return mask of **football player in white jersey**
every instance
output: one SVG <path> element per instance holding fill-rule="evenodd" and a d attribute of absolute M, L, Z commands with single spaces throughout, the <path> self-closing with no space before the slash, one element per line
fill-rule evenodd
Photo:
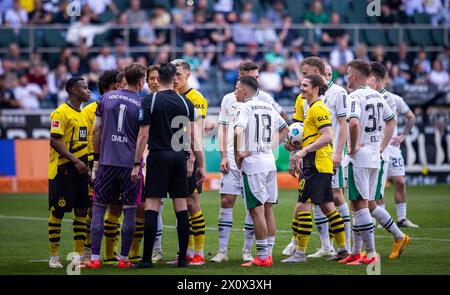
<path fill-rule="evenodd" d="M 395 129 L 393 138 L 387 148 L 389 152 L 389 162 L 384 181 L 385 183 L 387 177 L 392 178 L 395 189 L 395 193 L 394 198 L 396 206 L 397 216 L 397 224 L 399 227 L 418 228 L 419 226 L 413 223 L 407 218 L 405 172 L 404 160 L 400 149 L 400 145 L 413 128 L 415 121 L 415 117 L 413 113 L 405 102 L 402 97 L 390 92 L 383 88 L 382 92 L 391 97 L 395 104 L 393 110 L 397 117 L 400 115 L 404 115 L 407 119 L 407 123 L 402 133 L 398 134 L 397 126 Z M 376 203 L 384 208 L 384 197 Z"/>
<path fill-rule="evenodd" d="M 352 254 L 338 262 L 349 264 L 368 264 L 376 262 L 377 258 L 375 250 L 374 229 L 372 218 L 369 209 L 369 203 L 374 203 L 377 188 L 378 176 L 381 162 L 380 155 L 384 150 L 392 137 L 396 122 L 394 113 L 379 93 L 366 85 L 371 74 L 371 68 L 369 62 L 357 58 L 348 64 L 348 88 L 354 90 L 349 96 L 347 107 L 348 135 L 350 146 L 348 154 L 350 158 L 348 169 L 348 176 L 349 198 L 352 204 L 353 216 L 353 245 Z M 363 241 L 367 256 L 361 256 L 361 250 Z M 382 119 L 386 124 L 383 129 Z"/>
<path fill-rule="evenodd" d="M 221 177 L 221 187 L 219 191 L 221 198 L 221 205 L 218 224 L 219 248 L 217 254 L 210 260 L 214 262 L 228 261 L 227 249 L 233 221 L 233 209 L 237 194 L 241 196 L 241 173 L 235 163 L 233 141 L 234 123 L 238 109 L 242 103 L 236 100 L 235 91 L 225 95 L 222 101 L 218 122 L 219 126 L 218 138 L 221 157 L 220 169 L 222 174 Z M 244 246 L 242 250 L 242 258 L 244 262 L 252 261 L 251 249 L 254 242 L 253 220 L 247 210 L 245 221 L 245 233 Z M 257 79 L 259 75 L 259 66 L 251 62 L 242 62 L 239 66 L 239 79 L 245 76 L 249 76 Z M 259 100 L 270 104 L 285 120 L 288 116 L 270 95 L 258 89 L 256 96 Z"/>
<path fill-rule="evenodd" d="M 241 78 L 236 84 L 236 100 L 242 103 L 238 112 L 234 130 L 234 147 L 235 161 L 238 168 L 242 169 L 243 191 L 245 206 L 249 211 L 254 222 L 254 229 L 256 241 L 257 257 L 251 261 L 240 266 L 272 266 L 272 252 L 275 240 L 275 220 L 272 205 L 277 203 L 277 174 L 275 160 L 272 150 L 278 146 L 288 134 L 289 130 L 285 121 L 270 105 L 255 98 L 258 85 L 256 78 L 247 76 Z"/>
<path fill-rule="evenodd" d="M 333 167 L 332 186 L 333 200 L 338 211 L 344 221 L 346 240 L 350 248 L 350 236 L 351 232 L 350 221 L 350 215 L 348 205 L 345 200 L 343 195 L 344 183 L 343 167 L 341 165 L 345 144 L 346 146 L 346 101 L 347 93 L 345 89 L 326 79 L 327 67 L 329 72 L 332 68 L 318 57 L 308 57 L 302 61 L 301 66 L 303 76 L 310 74 L 317 74 L 321 76 L 327 84 L 327 90 L 321 98 L 330 111 L 333 131 Z M 314 221 L 317 227 L 321 241 L 321 247 L 316 253 L 306 256 L 310 258 L 316 258 L 334 256 L 335 252 L 329 238 L 329 223 L 327 217 L 321 210 L 319 205 L 314 205 Z M 292 255 L 295 250 L 296 240 L 293 238 L 290 243 L 283 252 L 284 255 Z M 344 258 L 336 256 L 335 259 Z"/>
<path fill-rule="evenodd" d="M 391 254 L 388 258 L 393 259 L 399 258 L 404 249 L 409 243 L 410 238 L 401 231 L 393 220 L 388 212 L 384 208 L 384 206 L 378 206 L 371 201 L 369 207 L 372 215 L 378 222 L 378 223 L 394 236 L 394 246 Z M 369 82 L 370 87 L 380 93 L 395 115 L 397 107 L 395 100 L 391 94 L 385 90 L 385 84 L 386 70 L 384 65 L 378 62 L 370 62 L 371 70 L 371 75 Z M 378 203 L 383 200 L 389 164 L 390 152 L 388 145 L 381 155 L 381 162 L 378 180 L 377 190 L 375 200 Z M 397 125 L 395 125 L 394 131 L 395 133 Z"/>

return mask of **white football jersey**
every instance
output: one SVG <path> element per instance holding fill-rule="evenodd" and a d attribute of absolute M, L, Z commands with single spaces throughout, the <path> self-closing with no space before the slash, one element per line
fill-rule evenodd
<path fill-rule="evenodd" d="M 350 156 L 350 160 L 355 167 L 370 168 L 380 168 L 380 145 L 383 132 L 384 123 L 382 121 L 386 122 L 395 118 L 395 115 L 381 94 L 367 86 L 363 86 L 356 90 L 350 94 L 347 106 L 347 121 L 353 118 L 356 118 L 360 120 L 360 132 L 358 144 L 363 145 L 357 153 Z M 348 139 L 350 142 L 350 135 L 348 135 Z"/>
<path fill-rule="evenodd" d="M 236 119 L 237 112 L 240 107 L 242 103 L 237 101 L 234 91 L 225 95 L 222 100 L 221 105 L 218 121 L 219 124 L 228 125 L 227 136 L 227 157 L 230 164 L 230 168 L 234 170 L 238 170 L 235 162 L 234 155 L 234 147 L 233 143 L 234 137 L 234 126 Z M 281 107 L 275 101 L 270 95 L 263 91 L 259 90 L 257 92 L 256 98 L 261 101 L 265 102 L 272 106 L 275 111 L 279 113 L 283 111 Z"/>
<path fill-rule="evenodd" d="M 269 171 L 276 171 L 275 159 L 272 153 L 271 145 L 275 134 L 281 129 L 286 126 L 285 120 L 274 110 L 272 106 L 257 99 L 248 99 L 239 109 L 236 122 L 235 127 L 239 126 L 245 129 L 245 151 L 252 154 L 244 159 L 242 165 L 242 171 L 248 175 Z"/>
<path fill-rule="evenodd" d="M 397 118 L 396 112 L 397 108 L 396 102 L 392 94 L 385 89 L 381 89 L 383 90 L 380 90 L 380 93 L 385 100 L 388 105 L 391 109 L 394 114 L 396 120 Z M 386 148 L 383 152 L 381 156 L 384 161 L 389 161 L 390 157 L 390 152 L 389 148 Z M 394 135 L 392 136 L 395 136 L 397 131 L 397 126 L 395 126 Z M 384 122 L 382 122 L 383 124 L 383 129 L 384 127 Z"/>
<path fill-rule="evenodd" d="M 333 133 L 333 154 L 334 156 L 335 148 L 338 142 L 339 129 L 340 125 L 339 122 L 339 118 L 346 117 L 346 100 L 348 95 L 346 90 L 342 87 L 333 83 L 331 80 L 328 85 L 328 89 L 322 99 L 329 110 L 331 115 Z"/>

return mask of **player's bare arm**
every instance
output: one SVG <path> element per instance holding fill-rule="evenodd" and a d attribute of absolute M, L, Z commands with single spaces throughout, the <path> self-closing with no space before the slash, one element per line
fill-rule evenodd
<path fill-rule="evenodd" d="M 137 165 L 137 163 L 140 163 L 144 153 L 148 139 L 150 127 L 150 125 L 142 125 L 139 130 L 139 132 L 136 146 L 136 150 L 133 169 L 131 175 L 132 181 L 136 182 L 137 181 L 139 180 L 139 173 L 140 165 Z"/>
<path fill-rule="evenodd" d="M 380 145 L 380 152 L 383 152 L 386 147 L 389 143 L 392 138 L 397 122 L 394 118 L 388 121 L 387 120 L 383 133 L 383 138 Z"/>
<path fill-rule="evenodd" d="M 197 176 L 196 179 L 197 183 L 200 183 L 204 181 L 205 177 L 204 157 L 203 152 L 203 148 L 202 127 L 199 128 L 199 125 L 195 122 L 191 122 L 188 126 L 188 133 L 190 133 L 191 139 L 191 145 L 193 148 L 193 152 L 198 165 L 198 168 L 196 172 L 195 172 Z"/>
<path fill-rule="evenodd" d="M 404 141 L 406 137 L 411 131 L 414 125 L 416 120 L 414 115 L 412 111 L 409 111 L 406 115 L 407 121 L 407 125 L 401 134 L 392 138 L 392 145 L 398 147 Z"/>
<path fill-rule="evenodd" d="M 247 155 L 243 149 L 244 149 L 245 141 L 245 129 L 240 126 L 236 126 L 234 130 L 234 150 L 235 160 L 238 168 L 241 169 L 242 162 L 243 160 L 246 156 Z"/>
<path fill-rule="evenodd" d="M 218 141 L 220 154 L 221 158 L 220 167 L 220 171 L 225 174 L 229 172 L 230 168 L 230 165 L 227 156 L 227 143 L 228 125 L 220 123 L 219 122 L 218 133 Z"/>
<path fill-rule="evenodd" d="M 347 128 L 346 119 L 345 117 L 342 117 L 338 118 L 339 123 L 338 136 L 338 142 L 333 144 L 335 144 L 336 151 L 334 156 L 333 157 L 333 168 L 336 169 L 338 168 L 342 160 L 342 156 L 343 152 L 347 139 L 346 137 L 347 133 Z"/>
<path fill-rule="evenodd" d="M 360 128 L 361 128 L 360 124 L 360 120 L 357 118 L 351 118 L 349 124 L 348 122 L 349 130 L 350 144 L 348 152 L 349 155 L 354 155 L 359 150 L 361 146 L 358 144 L 359 140 Z"/>

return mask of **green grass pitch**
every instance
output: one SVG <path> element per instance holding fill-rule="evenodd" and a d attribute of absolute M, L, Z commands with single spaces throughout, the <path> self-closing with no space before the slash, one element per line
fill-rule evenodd
<path fill-rule="evenodd" d="M 450 274 L 450 192 L 450 186 L 446 185 L 432 186 L 408 187 L 408 216 L 416 223 L 420 225 L 420 229 L 404 229 L 412 238 L 412 242 L 399 260 L 388 260 L 392 245 L 392 237 L 383 229 L 376 229 L 376 247 L 381 256 L 381 274 Z M 345 266 L 320 259 L 310 259 L 304 264 L 285 265 L 279 262 L 283 257 L 281 252 L 291 238 L 291 228 L 292 210 L 297 198 L 294 191 L 279 191 L 279 203 L 275 208 L 277 227 L 276 244 L 274 250 L 274 266 L 269 268 L 246 268 L 240 267 L 241 260 L 240 253 L 243 243 L 244 208 L 241 199 L 237 200 L 234 212 L 233 230 L 230 238 L 229 262 L 220 264 L 208 263 L 204 266 L 181 269 L 162 263 L 156 264 L 153 269 L 141 270 L 130 269 L 120 270 L 114 267 L 103 267 L 97 270 L 82 270 L 81 275 L 124 275 L 141 274 L 206 275 L 213 274 L 218 275 L 265 274 L 310 275 L 327 274 L 366 274 L 366 266 Z M 38 274 L 61 275 L 67 274 L 65 269 L 49 269 L 46 260 L 48 256 L 47 216 L 47 195 L 0 195 L 0 274 L 24 274 L 31 275 Z M 205 247 L 205 256 L 207 260 L 211 259 L 217 249 L 217 220 L 220 203 L 218 192 L 207 192 L 202 195 L 202 205 L 206 220 L 207 227 Z M 170 200 L 165 206 L 163 216 L 164 223 L 163 240 L 164 260 L 171 260 L 176 256 L 177 244 L 174 214 Z M 71 214 L 67 214 L 62 228 L 61 251 L 62 259 L 73 249 Z M 395 208 L 393 202 L 393 191 L 390 187 L 386 193 L 388 210 L 395 219 Z M 308 249 L 309 253 L 314 252 L 320 244 L 318 237 L 314 230 Z M 65 266 L 69 263 L 64 261 Z"/>

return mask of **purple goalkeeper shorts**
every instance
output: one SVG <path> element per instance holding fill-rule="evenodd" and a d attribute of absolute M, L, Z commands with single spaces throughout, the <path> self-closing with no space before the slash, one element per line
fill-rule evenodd
<path fill-rule="evenodd" d="M 128 205 L 130 206 L 139 204 L 142 199 L 142 180 L 138 182 L 132 182 L 131 177 L 132 168 L 119 167 L 113 166 L 100 165 L 94 183 L 94 196 L 93 198 L 95 203 L 102 204 Z"/>

